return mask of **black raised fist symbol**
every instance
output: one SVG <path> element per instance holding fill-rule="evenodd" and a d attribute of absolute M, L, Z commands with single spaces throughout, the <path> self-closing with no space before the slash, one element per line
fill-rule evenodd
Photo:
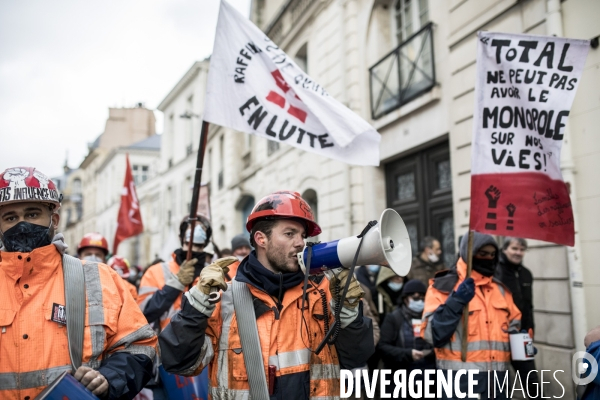
<path fill-rule="evenodd" d="M 509 217 L 513 217 L 516 210 L 516 206 L 514 204 L 510 203 L 506 206 L 507 211 L 508 209 Z"/>
<path fill-rule="evenodd" d="M 492 185 L 485 191 L 485 196 L 487 197 L 488 201 L 488 208 L 496 208 L 497 206 L 497 202 L 500 197 L 501 193 L 499 189 Z"/>

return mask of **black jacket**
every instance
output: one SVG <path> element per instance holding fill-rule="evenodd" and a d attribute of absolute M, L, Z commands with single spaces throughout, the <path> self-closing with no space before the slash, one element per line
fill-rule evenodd
<path fill-rule="evenodd" d="M 199 357 L 209 319 L 190 305 L 185 295 L 182 299 L 182 310 L 172 317 L 170 324 L 161 332 L 159 338 L 162 363 L 166 371 L 175 373 L 190 368 Z M 340 363 L 340 368 L 351 369 L 365 365 L 367 360 L 375 351 L 373 340 L 371 320 L 362 316 L 362 307 L 356 319 L 345 328 L 340 330 L 335 345 Z M 270 400 L 308 400 L 309 394 L 310 371 L 280 376 L 276 379 L 274 393 Z M 271 290 L 271 283 L 265 282 L 259 286 L 256 281 L 257 275 L 249 266 L 249 260 L 255 259 L 253 254 L 244 260 L 238 269 L 236 280 L 245 282 L 267 292 Z M 253 303 L 255 314 L 258 319 L 264 312 L 273 310 L 255 297 Z M 285 290 L 282 284 L 280 289 L 281 299 Z M 315 278 L 324 279 L 320 276 Z"/>
<path fill-rule="evenodd" d="M 375 312 L 378 312 L 378 300 L 376 283 L 377 275 L 379 274 L 371 275 L 371 274 L 367 266 L 360 266 L 355 269 L 355 275 L 358 281 L 362 284 L 366 286 L 370 291 L 373 302 L 376 307 Z"/>
<path fill-rule="evenodd" d="M 500 259 L 494 275 L 497 279 L 507 286 L 512 293 L 514 302 L 517 307 L 522 313 L 521 328 L 525 330 L 534 329 L 533 300 L 532 285 L 533 281 L 533 277 L 529 269 L 528 269 L 521 264 L 517 265 L 510 262 L 502 251 L 500 252 Z"/>
<path fill-rule="evenodd" d="M 394 370 L 405 369 L 409 371 L 416 369 L 423 369 L 428 368 L 435 369 L 435 355 L 433 351 L 433 346 L 419 337 L 413 337 L 412 341 L 406 341 L 404 333 L 407 329 L 413 331 L 411 318 L 404 306 L 401 306 L 388 315 L 380 329 L 381 336 L 377 348 L 384 362 L 385 368 Z M 422 360 L 415 362 L 412 357 L 412 349 L 421 350 L 430 350 L 431 352 Z"/>

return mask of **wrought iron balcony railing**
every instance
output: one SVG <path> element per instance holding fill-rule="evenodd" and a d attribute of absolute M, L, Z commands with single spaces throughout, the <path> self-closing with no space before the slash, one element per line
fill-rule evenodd
<path fill-rule="evenodd" d="M 435 75 L 432 30 L 433 24 L 429 23 L 405 41 L 370 68 L 371 111 L 372 118 L 376 119 L 398 108 L 431 89 L 435 84 Z"/>

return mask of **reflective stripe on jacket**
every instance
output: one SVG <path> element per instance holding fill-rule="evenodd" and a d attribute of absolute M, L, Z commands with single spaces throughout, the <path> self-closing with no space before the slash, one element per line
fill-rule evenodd
<path fill-rule="evenodd" d="M 169 263 L 158 263 L 148 268 L 141 279 L 138 294 L 137 302 L 141 310 L 144 311 L 147 304 L 156 292 L 163 289 L 170 275 L 176 275 L 179 271 L 180 267 L 173 258 Z M 176 298 L 167 311 L 160 316 L 160 325 L 161 331 L 169 323 L 172 316 L 181 309 L 181 298 L 183 291 Z"/>
<path fill-rule="evenodd" d="M 0 264 L 0 399 L 34 398 L 63 371 L 71 369 L 66 325 L 56 321 L 63 321 L 65 300 L 62 257 L 53 244 L 36 249 L 30 253 L 2 252 Z M 156 352 L 157 338 L 133 299 L 123 279 L 109 267 L 103 264 L 85 263 L 82 267 L 84 271 L 86 302 L 83 352 L 83 364 L 98 370 L 104 360 L 109 365 L 111 355 L 118 353 L 143 354 L 153 359 Z M 128 382 L 109 382 L 109 385 L 123 385 L 119 390 L 126 390 Z"/>
<path fill-rule="evenodd" d="M 326 345 L 318 356 L 313 352 L 324 337 L 324 315 L 333 323 L 329 306 L 324 311 L 322 293 L 325 297 L 326 305 L 331 301 L 328 279 L 323 279 L 319 285 L 309 286 L 303 319 L 300 311 L 302 304 L 302 284 L 286 290 L 283 299 L 283 308 L 278 311 L 274 300 L 266 293 L 248 284 L 252 296 L 265 304 L 265 312 L 256 317 L 265 372 L 268 379 L 268 365 L 275 366 L 279 383 L 286 378 L 306 376 L 305 386 L 290 387 L 289 390 L 306 392 L 304 398 L 332 399 L 338 397 L 340 388 L 338 355 L 333 345 Z M 249 385 L 234 307 L 231 283 L 228 283 L 228 290 L 222 293 L 222 297 L 208 322 L 204 345 L 197 363 L 186 371 L 182 371 L 182 375 L 196 375 L 209 364 L 210 392 L 213 399 L 248 399 Z"/>
<path fill-rule="evenodd" d="M 520 330 L 521 313 L 515 305 L 511 294 L 502 284 L 473 270 L 472 275 L 476 285 L 475 297 L 469 303 L 467 360 L 464 364 L 461 360 L 461 341 L 463 329 L 462 316 L 449 342 L 442 346 L 435 348 L 437 368 L 442 369 L 460 369 L 495 370 L 506 371 L 511 360 L 508 330 Z M 432 321 L 435 317 L 435 312 L 440 306 L 445 305 L 450 293 L 438 289 L 432 284 L 426 293 L 423 324 L 420 335 L 432 344 Z M 466 277 L 466 263 L 460 258 L 457 263 L 457 270 L 458 278 L 453 288 L 454 291 Z"/>

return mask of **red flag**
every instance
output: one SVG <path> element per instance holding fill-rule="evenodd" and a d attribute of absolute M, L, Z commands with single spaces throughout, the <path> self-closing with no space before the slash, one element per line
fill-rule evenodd
<path fill-rule="evenodd" d="M 134 236 L 143 232 L 143 226 L 140 209 L 135 187 L 135 183 L 133 177 L 130 166 L 128 154 L 126 156 L 126 168 L 125 179 L 121 195 L 121 202 L 114 241 L 113 253 L 117 254 L 118 246 L 122 240 Z"/>

